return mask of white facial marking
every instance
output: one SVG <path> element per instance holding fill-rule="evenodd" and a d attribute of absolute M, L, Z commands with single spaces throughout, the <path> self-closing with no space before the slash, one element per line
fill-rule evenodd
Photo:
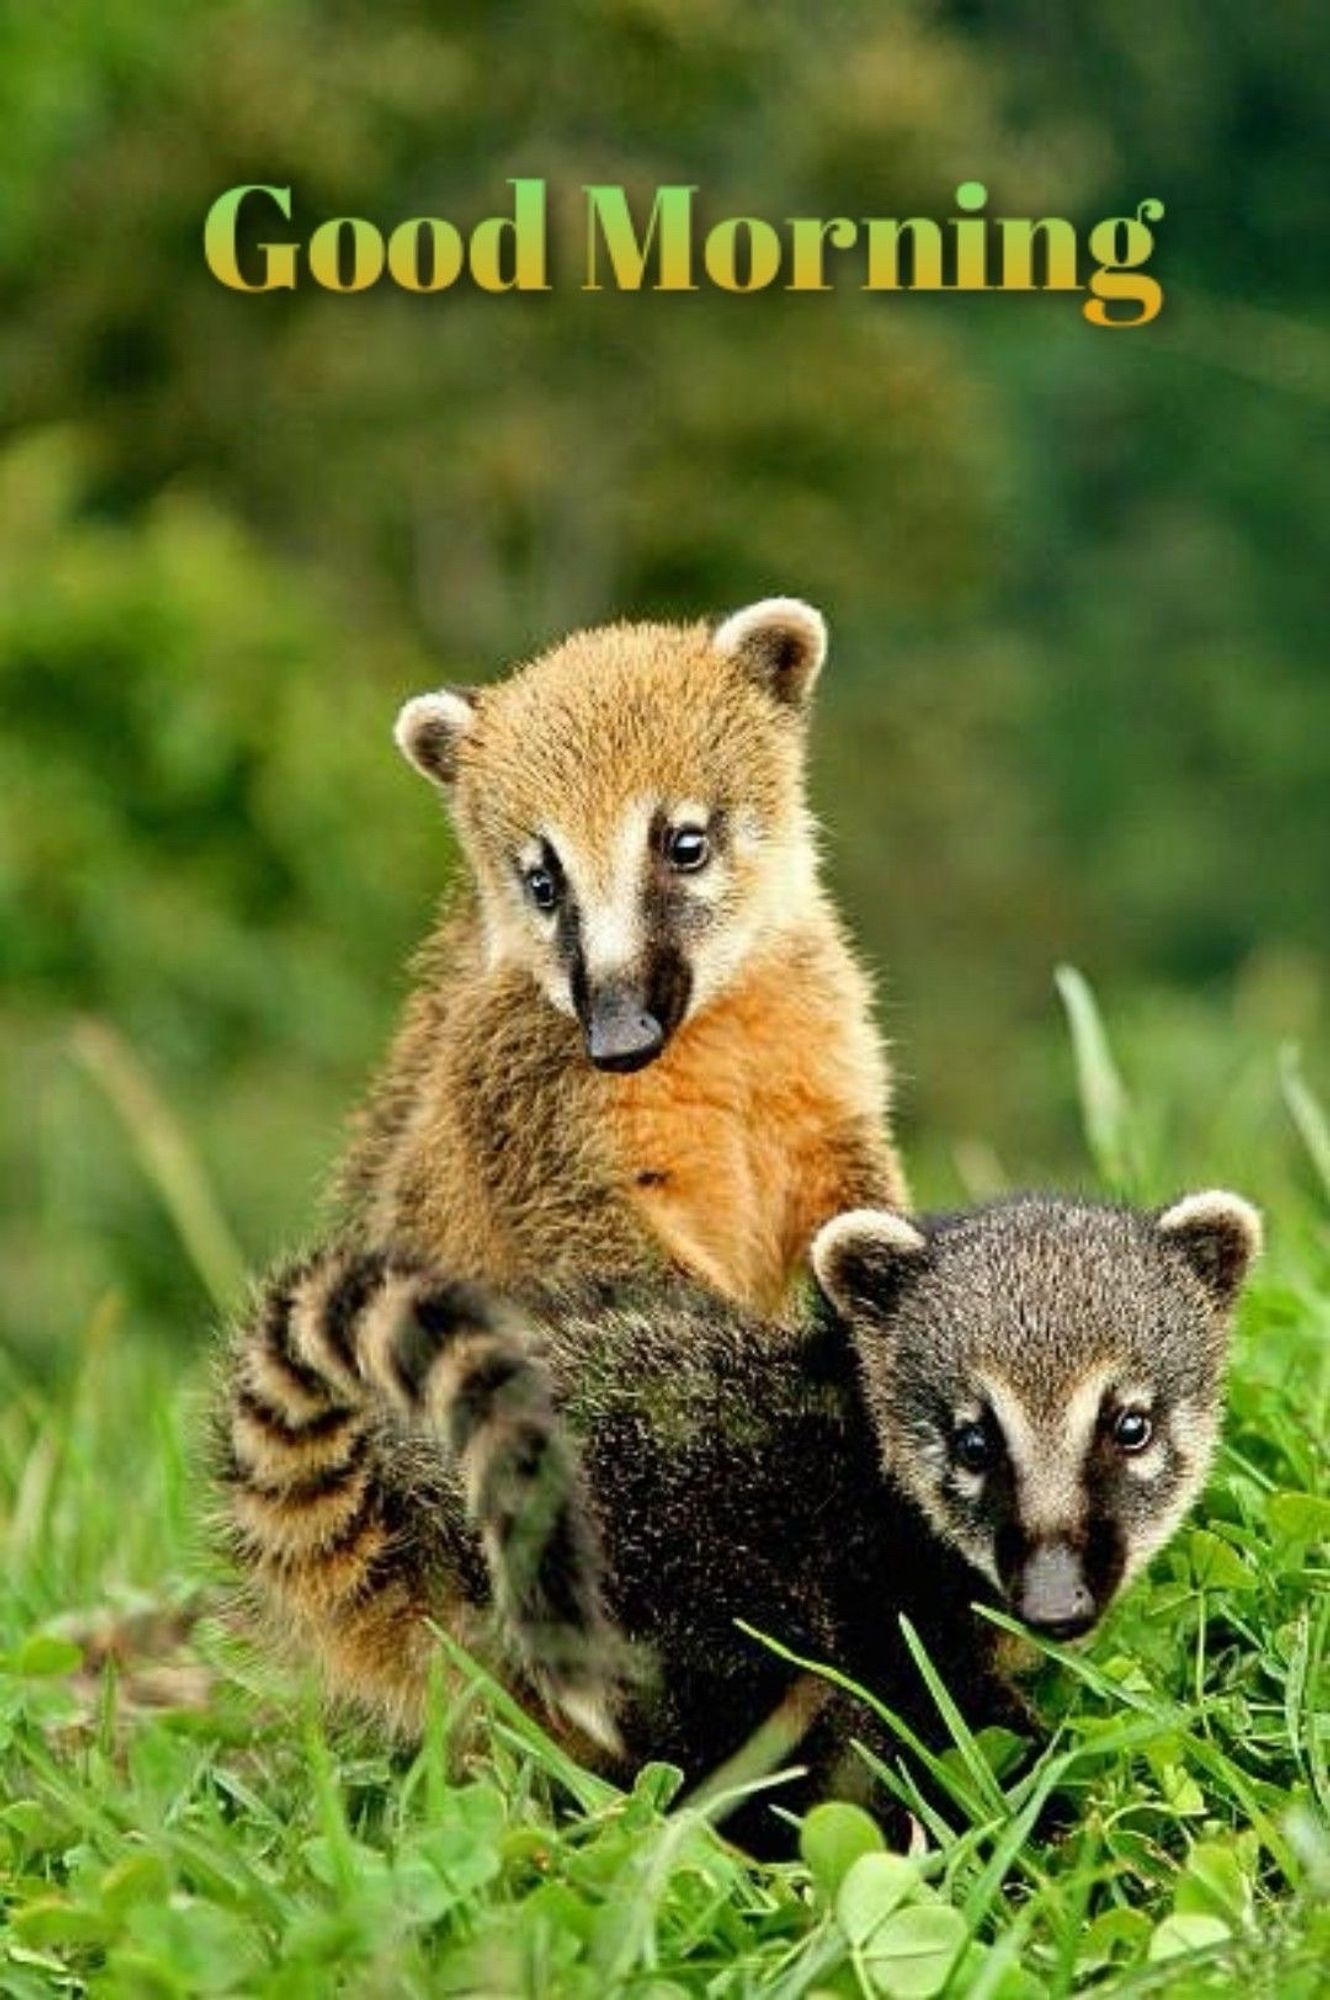
<path fill-rule="evenodd" d="M 940 1474 L 946 1473 L 950 1468 L 950 1453 L 946 1442 L 930 1429 L 926 1436 L 916 1441 L 913 1446 L 922 1461 L 933 1468 Z"/>
<path fill-rule="evenodd" d="M 1097 1425 L 1105 1391 L 1116 1370 L 1111 1362 L 1080 1381 L 1057 1420 L 1057 1451 L 1050 1450 L 1047 1435 L 1040 1434 L 1013 1388 L 999 1377 L 983 1378 L 983 1387 L 1001 1426 L 1017 1480 L 1022 1523 L 1028 1532 L 1058 1532 L 1081 1525 L 1085 1504 L 1083 1473 L 1085 1461 Z"/>
<path fill-rule="evenodd" d="M 639 801 L 626 813 L 617 831 L 611 864 L 594 897 L 581 900 L 583 949 L 588 972 L 594 980 L 633 969 L 640 956 L 643 939 L 642 904 L 651 813 L 650 802 Z"/>
<path fill-rule="evenodd" d="M 735 851 L 747 855 L 759 848 L 764 838 L 765 830 L 761 817 L 753 807 L 743 807 L 734 816 L 732 839 Z"/>
<path fill-rule="evenodd" d="M 692 903 L 711 907 L 721 902 L 725 894 L 725 884 L 721 873 L 711 864 L 695 873 L 687 875 L 687 894 Z"/>
<path fill-rule="evenodd" d="M 653 804 L 648 798 L 632 801 L 620 821 L 608 856 L 592 856 L 570 833 L 552 823 L 546 837 L 558 856 L 579 911 L 583 956 L 588 976 L 593 981 L 605 981 L 619 974 L 630 973 L 639 961 L 643 942 L 642 903 Z"/>
<path fill-rule="evenodd" d="M 695 800 L 689 799 L 678 802 L 669 810 L 667 816 L 670 827 L 676 830 L 686 828 L 706 832 L 711 816 L 707 806 Z"/>
<path fill-rule="evenodd" d="M 1171 1430 L 1175 1446 L 1181 1449 L 1185 1461 L 1178 1489 L 1170 1505 L 1145 1527 L 1135 1532 L 1128 1546 L 1123 1580 L 1124 1584 L 1140 1572 L 1156 1552 L 1168 1542 L 1191 1508 L 1208 1472 L 1218 1433 L 1218 1423 L 1208 1411 L 1181 1404 L 1172 1413 Z"/>

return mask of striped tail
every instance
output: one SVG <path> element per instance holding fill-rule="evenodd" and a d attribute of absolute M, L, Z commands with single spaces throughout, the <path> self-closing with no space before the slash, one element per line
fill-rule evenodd
<path fill-rule="evenodd" d="M 449 1282 L 410 1258 L 334 1247 L 279 1272 L 266 1283 L 233 1349 L 222 1419 L 226 1512 L 232 1548 L 280 1619 L 314 1648 L 335 1691 L 386 1711 L 403 1730 L 419 1727 L 430 1664 L 429 1617 L 475 1644 L 478 1606 L 493 1603 L 505 1649 L 532 1692 L 606 1750 L 619 1748 L 614 1722 L 617 1641 L 601 1607 L 599 1547 L 571 1441 L 554 1410 L 547 1370 L 520 1320 L 479 1287 Z"/>

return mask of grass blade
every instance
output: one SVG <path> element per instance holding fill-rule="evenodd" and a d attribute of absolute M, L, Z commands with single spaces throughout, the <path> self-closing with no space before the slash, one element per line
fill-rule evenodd
<path fill-rule="evenodd" d="M 870 1692 L 830 1665 L 809 1660 L 740 1619 L 735 1619 L 736 1626 L 781 1658 L 851 1694 L 881 1719 L 971 1822 L 982 1820 L 986 1815 L 984 1804 L 927 1746 L 902 1718 Z M 859 1745 L 861 1754 L 869 1754 Z"/>
<path fill-rule="evenodd" d="M 576 1801 L 587 1814 L 619 1801 L 622 1795 L 617 1787 L 577 1763 L 470 1653 L 439 1625 L 430 1620 L 428 1628 L 448 1661 L 462 1672 L 468 1683 L 481 1691 L 489 1708 L 521 1745 Z"/>
<path fill-rule="evenodd" d="M 1125 1192 L 1137 1186 L 1140 1178 L 1131 1104 L 1112 1054 L 1094 994 L 1080 971 L 1064 964 L 1055 971 L 1056 987 L 1067 1014 L 1087 1144 L 1102 1176 L 1110 1185 Z"/>
<path fill-rule="evenodd" d="M 1302 1074 L 1300 1052 L 1296 1045 L 1287 1044 L 1281 1049 L 1279 1061 L 1281 1091 L 1286 1106 L 1302 1141 L 1326 1197 L 1330 1201 L 1330 1118 Z"/>
<path fill-rule="evenodd" d="M 908 1618 L 901 1616 L 900 1625 L 906 1644 L 963 1761 L 979 1796 L 995 1812 L 1005 1816 L 1008 1803 L 972 1732 L 933 1664 L 916 1630 Z"/>
<path fill-rule="evenodd" d="M 76 1025 L 72 1039 L 73 1053 L 119 1116 L 145 1174 L 161 1200 L 202 1283 L 220 1311 L 230 1311 L 244 1293 L 246 1262 L 184 1131 L 134 1051 L 107 1023 L 86 1018 Z"/>

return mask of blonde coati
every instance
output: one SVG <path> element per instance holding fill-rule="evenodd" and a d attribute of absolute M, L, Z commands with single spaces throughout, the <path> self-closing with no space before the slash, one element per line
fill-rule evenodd
<path fill-rule="evenodd" d="M 402 750 L 446 794 L 476 891 L 444 919 L 421 961 L 419 983 L 341 1179 L 353 1239 L 498 1284 L 676 1268 L 757 1311 L 781 1307 L 820 1223 L 850 1206 L 904 1201 L 903 1180 L 886 1132 L 887 1082 L 867 984 L 818 879 L 815 834 L 805 797 L 805 724 L 827 637 L 820 613 L 780 597 L 743 609 L 717 626 L 617 625 L 578 634 L 493 687 L 424 695 L 406 704 L 396 730 Z"/>
<path fill-rule="evenodd" d="M 419 1724 L 432 1644 L 425 1620 L 440 1616 L 522 1694 L 597 1742 L 609 1770 L 663 1757 L 698 1778 L 726 1761 L 770 1714 L 797 1711 L 808 1688 L 794 1668 L 739 1630 L 737 1618 L 872 1689 L 926 1736 L 939 1729 L 897 1623 L 907 1613 L 974 1726 L 1023 1714 L 997 1663 L 996 1633 L 970 1607 L 996 1603 L 1055 1639 L 1085 1633 L 1178 1524 L 1203 1485 L 1218 1435 L 1229 1324 L 1261 1223 L 1238 1196 L 1209 1191 L 1155 1213 L 1034 1195 L 916 1223 L 882 1211 L 845 1214 L 821 1229 L 812 1256 L 823 1294 L 801 1328 L 775 1328 L 679 1281 L 556 1292 L 518 1314 L 429 1270 L 381 1256 L 347 1258 L 311 1292 L 295 1275 L 276 1283 L 236 1351 L 225 1449 L 235 1550 L 284 1627 L 321 1663 L 334 1690 L 410 1731 Z M 886 1733 L 848 1696 L 826 1689 L 796 1754 L 811 1770 L 809 1795 L 835 1786 L 851 1733 L 886 1752 Z M 622 1639 L 652 1662 L 648 1679 L 623 1670 Z"/>

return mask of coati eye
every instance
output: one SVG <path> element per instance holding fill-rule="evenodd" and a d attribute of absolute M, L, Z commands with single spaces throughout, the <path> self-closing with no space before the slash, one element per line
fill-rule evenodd
<path fill-rule="evenodd" d="M 987 1427 L 981 1422 L 971 1422 L 960 1425 L 953 1433 L 950 1447 L 953 1460 L 963 1470 L 975 1475 L 990 1470 L 996 1456 L 994 1442 Z"/>
<path fill-rule="evenodd" d="M 538 909 L 548 912 L 556 908 L 559 900 L 559 883 L 549 869 L 539 866 L 525 870 L 524 879 L 527 892 Z"/>
<path fill-rule="evenodd" d="M 1138 1409 L 1126 1409 L 1119 1413 L 1113 1422 L 1112 1437 L 1117 1448 L 1127 1454 L 1138 1454 L 1147 1447 L 1153 1437 L 1153 1424 L 1148 1414 Z"/>
<path fill-rule="evenodd" d="M 705 832 L 695 828 L 682 827 L 670 830 L 665 839 L 665 856 L 671 867 L 680 872 L 693 872 L 704 866 L 710 856 L 710 842 Z"/>

